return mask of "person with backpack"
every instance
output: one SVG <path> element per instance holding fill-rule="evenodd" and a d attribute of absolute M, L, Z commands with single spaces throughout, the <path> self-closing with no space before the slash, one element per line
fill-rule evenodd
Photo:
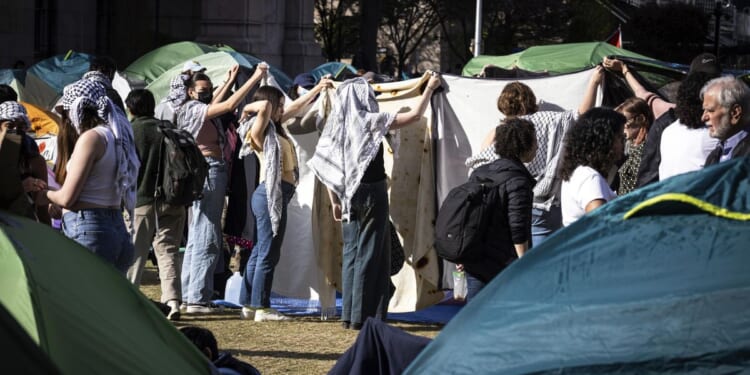
<path fill-rule="evenodd" d="M 558 166 L 563 142 L 566 132 L 582 113 L 593 107 L 595 102 L 597 89 L 603 78 L 603 69 L 597 65 L 590 78 L 584 96 L 578 108 L 565 111 L 538 111 L 536 97 L 531 88 L 520 82 L 512 82 L 504 87 L 497 101 L 498 110 L 506 117 L 519 116 L 530 121 L 535 125 L 538 144 L 537 156 L 526 166 L 537 181 L 534 189 L 534 206 L 532 210 L 532 247 L 540 244 L 562 226 L 561 222 Z M 495 132 L 493 128 L 486 136 L 480 152 L 466 160 L 466 165 L 473 169 L 493 161 L 497 158 L 493 147 Z"/>
<path fill-rule="evenodd" d="M 531 237 L 531 217 L 535 180 L 524 164 L 530 162 L 536 154 L 538 145 L 534 125 L 528 120 L 515 117 L 504 120 L 496 127 L 494 141 L 495 153 L 500 157 L 491 163 L 479 167 L 471 174 L 469 184 L 486 184 L 487 188 L 481 204 L 486 214 L 478 216 L 475 223 L 464 221 L 461 225 L 469 225 L 480 229 L 474 232 L 459 229 L 465 243 L 471 243 L 472 248 L 467 248 L 463 259 L 453 259 L 457 263 L 457 270 L 466 270 L 468 291 L 466 298 L 470 300 L 490 281 L 514 260 L 521 257 L 529 249 Z M 459 220 L 460 215 L 450 211 L 450 207 L 456 207 L 446 197 L 436 222 L 436 247 L 440 248 L 440 238 L 450 225 L 441 228 L 446 221 Z M 467 234 L 477 237 L 473 239 L 466 238 Z"/>
<path fill-rule="evenodd" d="M 225 142 L 223 129 L 218 120 L 219 116 L 236 109 L 252 88 L 266 75 L 268 64 L 259 63 L 250 79 L 225 100 L 222 101 L 221 89 L 217 95 L 218 100 L 213 99 L 213 85 L 209 76 L 199 72 L 187 77 L 184 87 L 173 86 L 170 95 L 173 100 L 177 128 L 190 132 L 209 166 L 208 173 L 202 192 L 202 198 L 192 203 L 192 219 L 188 227 L 188 237 L 182 270 L 182 284 L 183 300 L 188 314 L 212 313 L 217 310 L 210 305 L 214 291 L 214 273 L 219 259 L 223 241 L 221 226 L 221 220 L 228 179 L 228 175 L 223 151 Z M 228 81 L 235 81 L 239 66 L 234 66 L 229 72 Z"/>
<path fill-rule="evenodd" d="M 316 147 L 315 152 L 308 165 L 322 183 L 327 187 L 332 205 L 334 219 L 342 222 L 343 241 L 342 286 L 343 305 L 341 319 L 343 328 L 360 330 L 367 316 L 385 321 L 390 294 L 390 261 L 389 208 L 384 160 L 383 140 L 387 132 L 415 123 L 423 116 L 432 94 L 441 84 L 440 76 L 433 72 L 416 106 L 405 112 L 394 114 L 380 112 L 374 91 L 368 82 L 360 77 L 348 80 L 338 87 L 336 94 L 337 99 Z"/>
<path fill-rule="evenodd" d="M 137 153 L 141 161 L 141 166 L 138 173 L 136 203 L 133 220 L 134 261 L 128 270 L 127 277 L 135 286 L 140 285 L 141 278 L 148 255 L 149 249 L 152 245 L 158 262 L 161 287 L 161 302 L 169 306 L 168 319 L 173 320 L 179 319 L 180 313 L 179 307 L 182 296 L 181 287 L 181 262 L 179 249 L 184 229 L 186 210 L 184 205 L 175 205 L 155 199 L 157 187 L 160 183 L 159 173 L 163 163 L 162 143 L 165 137 L 157 128 L 163 123 L 171 127 L 171 123 L 153 118 L 155 101 L 151 92 L 145 89 L 137 89 L 130 92 L 125 101 L 128 111 L 132 117 L 131 121 Z"/>

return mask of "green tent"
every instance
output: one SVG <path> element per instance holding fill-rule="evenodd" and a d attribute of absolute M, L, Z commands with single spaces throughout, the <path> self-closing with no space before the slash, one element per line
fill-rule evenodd
<path fill-rule="evenodd" d="M 472 76 L 479 73 L 485 65 L 490 64 L 506 69 L 512 69 L 516 68 L 534 72 L 547 72 L 552 75 L 569 73 L 588 69 L 600 63 L 603 57 L 612 55 L 629 57 L 647 60 L 653 60 L 647 57 L 624 49 L 618 48 L 605 42 L 590 42 L 586 43 L 573 43 L 530 47 L 518 53 L 501 56 L 480 55 L 471 59 L 463 68 L 462 75 L 467 76 Z"/>
<path fill-rule="evenodd" d="M 195 57 L 211 52 L 216 52 L 222 50 L 234 51 L 229 47 L 217 47 L 195 42 L 187 41 L 182 41 L 166 45 L 153 50 L 143 55 L 128 66 L 123 72 L 127 79 L 131 81 L 139 80 L 148 84 L 154 81 L 162 74 L 173 67 Z"/>
<path fill-rule="evenodd" d="M 211 367 L 207 359 L 163 316 L 161 312 L 116 270 L 86 249 L 45 225 L 0 212 L 0 303 L 59 370 L 63 374 L 210 374 Z"/>
<path fill-rule="evenodd" d="M 0 353 L 0 362 L 5 373 L 13 374 L 54 375 L 60 374 L 60 372 L 54 365 L 47 356 L 19 325 L 4 307 L 0 303 L 0 345 L 3 349 Z"/>

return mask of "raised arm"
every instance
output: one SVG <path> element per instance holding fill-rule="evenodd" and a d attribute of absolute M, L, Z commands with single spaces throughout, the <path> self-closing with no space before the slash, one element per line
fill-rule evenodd
<path fill-rule="evenodd" d="M 243 113 L 242 117 L 244 118 L 248 117 L 254 113 L 256 116 L 255 120 L 249 132 L 254 148 L 262 151 L 265 139 L 265 130 L 269 123 L 270 117 L 273 110 L 271 103 L 266 100 L 260 100 L 246 105 L 243 109 Z"/>
<path fill-rule="evenodd" d="M 636 96 L 646 101 L 651 108 L 655 118 L 659 117 L 675 105 L 664 100 L 656 94 L 645 89 L 629 70 L 628 65 L 619 60 L 615 59 L 609 59 L 605 57 L 603 60 L 603 66 L 609 70 L 622 73 L 627 83 Z"/>
<path fill-rule="evenodd" d="M 266 74 L 268 69 L 268 65 L 264 63 L 259 63 L 256 67 L 255 71 L 249 80 L 246 82 L 225 101 L 215 104 L 209 104 L 206 114 L 206 119 L 211 119 L 220 116 L 233 110 L 237 107 L 243 98 L 249 93 L 250 89 L 256 85 Z"/>
<path fill-rule="evenodd" d="M 227 77 L 225 81 L 213 97 L 211 104 L 217 104 L 224 100 L 226 95 L 230 87 L 234 84 L 239 69 L 239 65 L 235 65 L 229 69 Z"/>
<path fill-rule="evenodd" d="M 428 82 L 426 87 L 420 98 L 417 106 L 405 113 L 397 113 L 393 122 L 390 126 L 390 129 L 396 129 L 404 127 L 413 123 L 422 117 L 427 107 L 427 105 L 432 94 L 441 84 L 441 80 L 439 75 L 433 72 L 432 75 Z"/>
<path fill-rule="evenodd" d="M 599 64 L 595 69 L 595 70 L 590 79 L 585 93 L 581 103 L 578 109 L 578 115 L 583 114 L 594 106 L 596 98 L 597 89 L 602 81 L 604 72 L 602 67 Z"/>
<path fill-rule="evenodd" d="M 292 102 L 284 111 L 282 118 L 282 123 L 291 118 L 298 116 L 300 111 L 313 101 L 320 92 L 324 89 L 333 87 L 333 80 L 327 77 L 325 77 L 309 91 Z"/>

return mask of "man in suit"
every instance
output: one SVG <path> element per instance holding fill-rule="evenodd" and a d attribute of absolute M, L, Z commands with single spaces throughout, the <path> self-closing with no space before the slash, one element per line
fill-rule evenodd
<path fill-rule="evenodd" d="M 750 138 L 748 134 L 750 130 L 750 90 L 747 85 L 737 78 L 725 76 L 711 80 L 705 84 L 700 93 L 703 104 L 703 112 L 702 119 L 708 126 L 710 136 L 719 140 L 720 142 L 716 149 L 708 155 L 705 166 L 719 163 L 733 158 L 750 155 Z"/>

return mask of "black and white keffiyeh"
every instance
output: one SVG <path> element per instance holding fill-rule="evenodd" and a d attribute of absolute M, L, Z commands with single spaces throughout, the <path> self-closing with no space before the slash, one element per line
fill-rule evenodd
<path fill-rule="evenodd" d="M 358 188 L 362 177 L 369 164 L 376 155 L 385 135 L 395 118 L 393 113 L 380 113 L 373 89 L 363 78 L 358 77 L 345 81 L 337 90 L 333 108 L 327 120 L 313 156 L 308 164 L 319 180 L 339 197 L 342 207 L 342 218 L 348 219 L 351 199 Z"/>
<path fill-rule="evenodd" d="M 187 100 L 187 82 L 191 78 L 186 74 L 179 74 L 173 78 L 170 82 L 170 89 L 168 95 L 164 98 L 162 102 L 168 103 L 172 110 L 175 111 Z"/>
<path fill-rule="evenodd" d="M 113 133 L 115 140 L 116 168 L 117 168 L 115 186 L 117 192 L 121 197 L 124 206 L 132 217 L 136 199 L 136 183 L 140 162 L 136 153 L 132 128 L 131 124 L 120 108 L 112 103 L 106 94 L 106 89 L 104 85 L 96 81 L 86 79 L 82 79 L 64 87 L 63 96 L 58 105 L 67 111 L 72 124 L 78 133 L 81 133 L 81 120 L 85 109 L 95 109 L 98 115 L 105 123 Z"/>
<path fill-rule="evenodd" d="M 89 71 L 84 74 L 82 78 L 91 81 L 98 82 L 105 86 L 105 88 L 112 89 L 112 83 L 109 77 L 103 73 L 98 71 Z"/>
<path fill-rule="evenodd" d="M 5 120 L 10 120 L 14 121 L 22 120 L 25 125 L 20 130 L 25 132 L 29 130 L 31 126 L 28 116 L 27 112 L 24 106 L 17 102 L 13 101 L 6 101 L 0 105 L 0 121 Z"/>

